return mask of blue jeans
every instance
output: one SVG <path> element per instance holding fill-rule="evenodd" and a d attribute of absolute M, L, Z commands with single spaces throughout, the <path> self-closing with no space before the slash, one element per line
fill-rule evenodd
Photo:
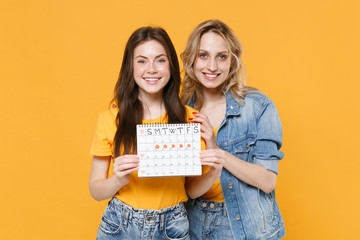
<path fill-rule="evenodd" d="M 200 198 L 193 200 L 189 200 L 186 205 L 190 226 L 190 236 L 191 240 L 208 240 L 212 239 L 215 240 L 219 239 L 224 240 L 234 240 L 233 234 L 230 225 L 226 209 L 223 202 L 215 202 L 207 200 Z M 245 235 L 244 235 L 242 239 L 245 239 Z"/>
<path fill-rule="evenodd" d="M 183 203 L 167 208 L 159 210 L 145 209 L 137 209 L 125 204 L 116 198 L 113 198 L 109 203 L 103 215 L 97 235 L 97 240 L 134 239 L 138 240 L 163 239 L 169 240 L 174 239 L 189 240 L 189 224 L 185 207 Z"/>

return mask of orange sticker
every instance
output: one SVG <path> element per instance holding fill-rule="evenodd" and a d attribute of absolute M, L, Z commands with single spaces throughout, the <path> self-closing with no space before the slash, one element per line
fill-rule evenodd
<path fill-rule="evenodd" d="M 141 155 L 139 156 L 143 158 L 144 156 L 144 154 L 139 154 Z"/>
<path fill-rule="evenodd" d="M 143 134 L 144 132 L 143 128 L 142 130 L 141 128 L 140 133 Z"/>
<path fill-rule="evenodd" d="M 146 171 L 145 170 L 141 170 L 140 173 L 145 174 Z"/>
<path fill-rule="evenodd" d="M 191 144 L 187 144 L 187 147 L 190 148 L 191 146 Z"/>
<path fill-rule="evenodd" d="M 175 144 L 172 144 L 171 147 L 174 148 L 175 148 Z"/>
<path fill-rule="evenodd" d="M 166 143 L 164 146 L 165 150 L 167 147 Z"/>
<path fill-rule="evenodd" d="M 181 144 L 178 146 L 181 148 L 183 148 L 183 145 Z"/>

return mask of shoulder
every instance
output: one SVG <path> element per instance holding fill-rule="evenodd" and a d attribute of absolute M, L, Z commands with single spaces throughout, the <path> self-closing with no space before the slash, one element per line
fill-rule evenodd
<path fill-rule="evenodd" d="M 199 112 L 199 111 L 187 105 L 185 105 L 186 112 L 188 113 Z"/>
<path fill-rule="evenodd" d="M 198 113 L 199 111 L 189 106 L 185 105 L 186 113 L 186 119 L 189 118 L 193 118 L 195 117 L 194 112 Z"/>
<path fill-rule="evenodd" d="M 107 122 L 114 122 L 114 121 L 116 118 L 118 111 L 117 105 L 115 104 L 111 104 L 108 109 L 107 109 L 99 114 L 98 120 L 100 121 Z"/>
<path fill-rule="evenodd" d="M 245 103 L 251 103 L 257 105 L 261 105 L 265 107 L 266 106 L 274 102 L 262 92 L 258 90 L 250 90 L 252 91 L 248 91 L 245 97 Z"/>
<path fill-rule="evenodd" d="M 259 119 L 265 112 L 269 112 L 273 113 L 277 112 L 276 108 L 272 100 L 262 92 L 258 90 L 250 90 L 252 91 L 248 91 L 242 104 L 239 105 L 241 114 L 244 114 L 249 116 L 252 115 L 256 118 L 254 119 Z"/>

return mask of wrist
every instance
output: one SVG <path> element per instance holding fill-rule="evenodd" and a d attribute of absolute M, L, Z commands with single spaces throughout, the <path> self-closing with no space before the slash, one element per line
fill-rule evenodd
<path fill-rule="evenodd" d="M 115 174 L 112 176 L 110 177 L 114 179 L 112 179 L 113 181 L 113 182 L 117 189 L 119 189 L 123 187 L 125 185 L 123 179 L 116 174 Z"/>

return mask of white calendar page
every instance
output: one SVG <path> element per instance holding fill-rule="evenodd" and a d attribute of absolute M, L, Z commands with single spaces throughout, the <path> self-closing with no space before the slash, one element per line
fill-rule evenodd
<path fill-rule="evenodd" d="M 138 172 L 138 177 L 152 177 L 175 176 L 193 176 L 202 174 L 202 169 L 199 158 L 199 153 L 201 149 L 200 124 L 198 123 L 182 124 L 149 124 L 137 125 L 137 147 L 138 155 L 140 158 L 140 164 Z"/>

